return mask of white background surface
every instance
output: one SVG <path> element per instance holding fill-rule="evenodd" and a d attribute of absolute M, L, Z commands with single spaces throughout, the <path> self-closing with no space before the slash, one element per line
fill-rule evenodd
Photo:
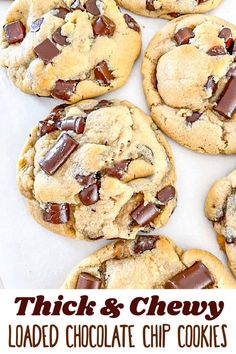
<path fill-rule="evenodd" d="M 17 191 L 15 179 L 15 168 L 19 153 L 31 128 L 47 115 L 51 109 L 61 102 L 47 98 L 39 98 L 21 93 L 8 80 L 4 70 L 0 70 L 0 163 L 0 277 L 5 288 L 58 288 L 72 267 L 88 255 L 107 242 L 97 241 L 92 243 L 67 239 L 51 233 L 40 226 L 32 219 L 27 210 L 25 200 Z M 169 139 L 176 162 L 178 198 L 178 206 L 168 224 L 158 232 L 170 237 L 179 245 L 184 248 L 201 248 L 211 251 L 222 260 L 226 259 L 218 247 L 212 226 L 206 219 L 204 215 L 204 200 L 209 188 L 214 181 L 228 173 L 235 168 L 236 162 L 235 156 L 209 156 L 196 153 L 178 145 Z M 141 83 L 140 67 L 143 53 L 134 68 L 127 84 L 123 88 L 111 93 L 107 97 L 123 99 L 128 99 L 148 113 Z M 155 32 L 162 28 L 166 21 L 158 19 L 153 19 L 132 15 L 142 27 L 143 33 L 143 51 Z M 224 0 L 220 6 L 210 13 L 235 23 L 235 0 Z M 12 1 L 0 1 L 0 21 Z"/>

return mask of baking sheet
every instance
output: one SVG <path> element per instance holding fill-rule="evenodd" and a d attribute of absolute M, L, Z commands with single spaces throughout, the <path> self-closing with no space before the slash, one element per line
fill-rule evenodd
<path fill-rule="evenodd" d="M 71 240 L 51 233 L 40 226 L 32 219 L 27 210 L 24 198 L 18 193 L 15 180 L 15 167 L 19 153 L 31 128 L 40 120 L 46 116 L 50 110 L 60 102 L 49 98 L 40 98 L 23 94 L 8 81 L 4 70 L 0 69 L 0 109 L 1 113 L 0 126 L 0 212 L 0 284 L 6 288 L 58 288 L 72 267 L 88 255 L 106 243 L 105 241 L 88 242 L 77 240 Z M 236 165 L 236 156 L 208 156 L 190 151 L 168 139 L 172 148 L 176 163 L 178 197 L 178 205 L 168 224 L 157 232 L 172 238 L 176 243 L 184 248 L 202 248 L 210 251 L 225 262 L 225 258 L 217 244 L 214 231 L 204 215 L 204 199 L 209 188 L 216 179 L 230 172 Z M 143 53 L 134 68 L 127 84 L 122 88 L 103 97 L 111 98 L 128 99 L 148 113 L 142 88 L 140 69 Z M 162 28 L 166 21 L 158 19 L 151 19 L 131 14 L 143 28 L 143 51 L 156 31 Z M 210 14 L 218 16 L 235 23 L 235 0 L 226 0 Z M 10 5 L 12 1 L 0 1 L 0 21 Z"/>

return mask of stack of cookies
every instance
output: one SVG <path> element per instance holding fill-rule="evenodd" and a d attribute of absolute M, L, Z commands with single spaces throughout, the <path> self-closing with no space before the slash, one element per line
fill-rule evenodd
<path fill-rule="evenodd" d="M 30 213 L 37 222 L 50 231 L 71 238 L 95 241 L 101 238 L 114 241 L 87 258 L 70 273 L 62 287 L 69 289 L 130 288 L 200 289 L 207 288 L 236 288 L 235 278 L 214 255 L 202 250 L 182 250 L 169 239 L 161 235 L 151 236 L 149 232 L 161 227 L 167 223 L 177 205 L 176 179 L 174 158 L 170 147 L 163 133 L 185 147 L 205 154 L 236 154 L 236 26 L 216 17 L 201 14 L 217 6 L 221 0 L 183 0 L 179 1 L 151 0 L 45 0 L 16 0 L 10 7 L 1 32 L 0 55 L 0 66 L 5 67 L 10 80 L 21 90 L 27 94 L 60 99 L 64 101 L 33 127 L 19 159 L 17 170 L 18 189 L 27 200 Z M 206 200 L 206 215 L 213 222 L 220 245 L 228 256 L 230 267 L 236 277 L 236 176 L 234 172 L 214 184 Z M 141 50 L 141 29 L 134 18 L 121 12 L 119 5 L 137 14 L 171 20 L 154 36 L 145 52 L 142 65 L 143 87 L 150 111 L 150 117 L 130 102 L 117 99 L 95 98 L 124 85 Z"/>

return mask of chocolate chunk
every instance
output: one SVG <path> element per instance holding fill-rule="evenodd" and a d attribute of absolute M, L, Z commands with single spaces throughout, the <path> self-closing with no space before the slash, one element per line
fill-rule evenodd
<path fill-rule="evenodd" d="M 232 236 L 228 236 L 230 237 L 226 237 L 225 240 L 226 244 L 231 245 L 236 245 L 236 237 Z"/>
<path fill-rule="evenodd" d="M 38 136 L 39 138 L 45 135 L 46 134 L 50 133 L 57 130 L 57 128 L 55 124 L 55 122 L 51 122 L 44 120 L 46 121 L 40 121 L 38 127 Z"/>
<path fill-rule="evenodd" d="M 44 209 L 42 214 L 43 218 L 44 221 L 53 224 L 66 224 L 69 220 L 69 216 L 70 212 L 69 208 L 69 204 L 65 203 L 61 204 L 51 203 L 47 203 Z"/>
<path fill-rule="evenodd" d="M 165 204 L 167 203 L 175 197 L 176 193 L 175 188 L 172 186 L 167 186 L 165 187 L 157 193 L 156 197 L 161 203 Z"/>
<path fill-rule="evenodd" d="M 147 225 L 148 224 L 152 221 L 160 214 L 161 210 L 160 208 L 153 203 L 150 202 L 146 205 L 143 203 L 136 208 L 131 214 L 131 216 L 138 225 L 143 226 Z"/>
<path fill-rule="evenodd" d="M 67 15 L 70 11 L 66 8 L 61 7 L 54 10 L 54 16 L 61 18 L 61 19 L 65 19 Z"/>
<path fill-rule="evenodd" d="M 200 118 L 202 114 L 197 112 L 193 112 L 191 115 L 186 117 L 186 122 L 191 123 L 191 124 L 195 122 Z"/>
<path fill-rule="evenodd" d="M 37 19 L 32 23 L 30 28 L 31 32 L 37 32 L 39 31 L 44 20 L 44 18 L 42 17 Z"/>
<path fill-rule="evenodd" d="M 140 27 L 136 21 L 129 15 L 128 14 L 124 14 L 124 18 L 126 23 L 129 28 L 137 32 L 140 32 L 141 31 Z"/>
<path fill-rule="evenodd" d="M 209 76 L 208 80 L 204 87 L 208 90 L 212 90 L 212 95 L 214 95 L 216 93 L 218 85 L 215 81 L 214 76 Z"/>
<path fill-rule="evenodd" d="M 165 283 L 164 288 L 167 289 L 202 289 L 208 287 L 214 283 L 214 280 L 208 269 L 203 263 L 199 261 L 194 264 L 190 267 L 181 272 Z"/>
<path fill-rule="evenodd" d="M 77 289 L 100 289 L 102 284 L 102 280 L 88 273 L 83 272 L 81 273 L 80 273 L 77 285 Z"/>
<path fill-rule="evenodd" d="M 156 10 L 154 6 L 154 0 L 146 0 L 146 9 L 149 11 L 155 11 Z"/>
<path fill-rule="evenodd" d="M 190 39 L 194 37 L 195 37 L 195 35 L 192 29 L 188 27 L 185 27 L 177 31 L 174 38 L 175 38 L 175 40 L 179 46 L 184 44 L 188 44 Z"/>
<path fill-rule="evenodd" d="M 53 109 L 51 113 L 58 113 L 59 111 L 60 115 L 65 109 L 66 108 L 70 105 L 67 104 L 62 104 L 58 105 L 54 108 Z"/>
<path fill-rule="evenodd" d="M 200 4 L 208 1 L 209 0 L 198 0 L 198 4 Z"/>
<path fill-rule="evenodd" d="M 79 81 L 73 80 L 64 81 L 62 80 L 58 80 L 55 85 L 51 93 L 52 96 L 63 100 L 69 100 L 74 93 L 77 85 Z"/>
<path fill-rule="evenodd" d="M 83 6 L 80 2 L 80 0 L 75 0 L 70 7 L 72 10 L 78 10 L 85 11 L 84 7 Z"/>
<path fill-rule="evenodd" d="M 223 28 L 220 32 L 218 36 L 219 38 L 223 38 L 225 41 L 226 43 L 230 37 L 231 39 L 232 33 L 231 29 L 227 28 Z"/>
<path fill-rule="evenodd" d="M 86 11 L 90 13 L 95 16 L 98 16 L 100 13 L 100 11 L 98 7 L 97 6 L 96 0 L 87 0 L 84 6 L 85 6 Z"/>
<path fill-rule="evenodd" d="M 114 178 L 121 179 L 126 171 L 127 171 L 129 165 L 131 161 L 129 160 L 125 160 L 123 161 L 122 161 L 115 163 L 113 167 L 107 168 L 106 167 L 103 171 L 104 174 Z"/>
<path fill-rule="evenodd" d="M 89 206 L 96 203 L 99 199 L 99 185 L 96 183 L 94 183 L 85 188 L 79 193 L 79 197 L 84 206 Z"/>
<path fill-rule="evenodd" d="M 171 13 L 167 13 L 167 15 L 173 18 L 177 18 L 181 16 L 181 13 L 173 12 L 169 12 Z"/>
<path fill-rule="evenodd" d="M 53 147 L 49 150 L 45 157 L 41 160 L 39 164 L 42 169 L 45 173 L 49 175 L 53 175 L 66 161 L 73 152 L 77 147 L 78 145 L 77 141 L 76 141 L 67 134 L 63 134 L 56 142 Z"/>
<path fill-rule="evenodd" d="M 54 44 L 48 39 L 47 39 L 41 43 L 41 44 L 34 48 L 34 51 L 37 56 L 44 61 L 45 64 L 47 64 L 51 62 L 56 56 L 60 54 L 60 52 Z"/>
<path fill-rule="evenodd" d="M 145 251 L 149 250 L 149 251 L 155 248 L 156 241 L 159 240 L 159 236 L 140 236 L 142 235 L 138 236 L 137 237 L 135 241 L 133 250 L 135 254 L 139 253 L 143 253 Z"/>
<path fill-rule="evenodd" d="M 227 78 L 234 77 L 236 76 L 236 66 L 231 68 L 230 68 L 227 73 L 226 76 Z"/>
<path fill-rule="evenodd" d="M 212 48 L 208 50 L 207 54 L 211 56 L 225 55 L 226 53 L 225 48 L 222 46 L 216 46 L 212 47 Z"/>
<path fill-rule="evenodd" d="M 101 16 L 95 20 L 92 26 L 93 28 L 94 35 L 99 35 L 103 36 L 107 35 L 108 36 L 112 36 L 115 30 L 116 26 L 114 22 L 107 17 L 105 16 Z"/>
<path fill-rule="evenodd" d="M 52 34 L 52 38 L 54 42 L 62 46 L 69 45 L 68 41 L 67 40 L 67 36 L 62 35 L 61 30 L 62 30 L 61 27 L 59 28 Z"/>
<path fill-rule="evenodd" d="M 84 109 L 83 111 L 87 114 L 89 114 L 94 111 L 98 109 L 106 107 L 110 107 L 112 104 L 113 103 L 107 100 L 102 100 L 98 102 L 98 104 L 94 107 L 90 109 Z"/>
<path fill-rule="evenodd" d="M 75 179 L 76 179 L 78 183 L 85 187 L 87 187 L 93 184 L 96 184 L 99 178 L 99 175 L 96 173 L 92 173 L 92 174 L 84 176 L 85 175 L 76 175 Z"/>
<path fill-rule="evenodd" d="M 25 37 L 26 33 L 26 31 L 25 27 L 21 21 L 17 21 L 4 25 L 3 29 L 5 33 L 7 42 L 10 44 L 14 44 L 22 42 Z"/>
<path fill-rule="evenodd" d="M 106 62 L 104 61 L 102 61 L 95 67 L 94 72 L 95 77 L 98 82 L 103 84 L 106 86 L 110 84 L 110 83 L 114 78 L 111 71 L 110 71 Z"/>
<path fill-rule="evenodd" d="M 84 117 L 69 117 L 58 122 L 57 125 L 58 129 L 66 131 L 71 130 L 78 134 L 82 134 L 84 132 L 85 126 L 86 121 Z"/>
<path fill-rule="evenodd" d="M 214 108 L 215 111 L 227 118 L 232 118 L 233 115 L 236 109 L 236 77 L 232 76 L 229 80 L 217 104 Z"/>

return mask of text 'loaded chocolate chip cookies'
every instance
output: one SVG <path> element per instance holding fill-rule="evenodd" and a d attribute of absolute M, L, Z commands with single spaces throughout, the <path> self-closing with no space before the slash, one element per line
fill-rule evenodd
<path fill-rule="evenodd" d="M 146 16 L 151 17 L 159 17 L 167 19 L 173 19 L 178 17 L 184 14 L 199 13 L 203 13 L 208 11 L 214 8 L 219 5 L 222 0 L 169 0 L 116 0 L 117 4 L 135 13 Z"/>
<path fill-rule="evenodd" d="M 133 65 L 139 54 L 141 46 L 141 35 L 139 25 L 127 14 L 122 14 L 114 0 L 74 0 L 61 1 L 49 0 L 45 1 L 37 0 L 16 0 L 11 6 L 5 19 L 5 23 L 1 32 L 0 55 L 0 66 L 7 68 L 8 76 L 18 88 L 27 93 L 42 96 L 50 96 L 74 103 L 82 99 L 98 96 L 122 86 L 127 80 Z"/>
<path fill-rule="evenodd" d="M 189 148 L 203 153 L 224 154 L 236 153 L 236 43 L 236 26 L 215 17 L 200 15 L 184 16 L 169 23 L 159 32 L 153 38 L 146 51 L 142 67 L 144 91 L 154 120 L 158 126 L 175 141 Z"/>
<path fill-rule="evenodd" d="M 38 222 L 51 231 L 67 236 L 92 240 L 102 238 L 110 239 L 115 238 L 134 239 L 139 229 L 148 231 L 152 227 L 160 227 L 167 222 L 176 205 L 175 174 L 173 158 L 169 146 L 160 132 L 150 118 L 139 109 L 126 101 L 122 102 L 117 100 L 107 101 L 86 100 L 72 106 L 62 105 L 56 107 L 48 117 L 34 128 L 29 137 L 18 164 L 18 184 L 20 192 L 28 199 L 30 212 Z"/>
<path fill-rule="evenodd" d="M 192 250 L 184 251 L 177 247 L 167 238 L 160 236 L 137 236 L 136 240 L 128 241 L 120 240 L 105 247 L 96 252 L 83 261 L 76 267 L 67 278 L 63 286 L 66 289 L 97 289 L 101 288 L 110 289 L 134 288 L 147 289 L 155 289 L 159 288 L 172 289 L 195 289 L 236 288 L 236 282 L 230 273 L 217 258 L 208 252 L 201 250 Z"/>
<path fill-rule="evenodd" d="M 205 206 L 205 212 L 207 217 L 213 224 L 215 230 L 217 234 L 218 242 L 221 248 L 226 254 L 228 258 L 230 267 L 235 275 L 236 277 L 236 171 L 234 171 L 226 177 L 219 180 L 214 183 L 210 190 L 206 199 Z"/>

